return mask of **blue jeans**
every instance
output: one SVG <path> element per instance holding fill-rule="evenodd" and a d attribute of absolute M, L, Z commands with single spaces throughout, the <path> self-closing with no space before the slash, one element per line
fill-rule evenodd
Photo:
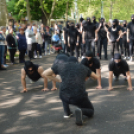
<path fill-rule="evenodd" d="M 40 44 L 37 44 L 37 49 L 39 52 L 40 57 L 42 55 L 42 51 L 41 46 Z"/>
<path fill-rule="evenodd" d="M 0 45 L 0 58 L 1 64 L 4 64 L 4 59 L 5 49 L 5 45 Z"/>

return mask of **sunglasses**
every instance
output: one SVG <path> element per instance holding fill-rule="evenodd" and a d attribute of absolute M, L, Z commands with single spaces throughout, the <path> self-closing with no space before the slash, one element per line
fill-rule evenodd
<path fill-rule="evenodd" d="M 35 70 L 31 69 L 33 70 L 28 70 L 28 72 L 33 72 Z"/>

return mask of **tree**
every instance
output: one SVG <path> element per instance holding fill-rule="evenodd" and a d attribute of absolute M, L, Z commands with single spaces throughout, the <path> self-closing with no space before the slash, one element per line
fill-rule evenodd
<path fill-rule="evenodd" d="M 45 24 L 49 25 L 50 20 L 51 18 L 55 19 L 61 17 L 65 14 L 66 10 L 66 3 L 69 1 L 69 4 L 68 9 L 70 9 L 73 5 L 73 0 L 33 0 L 29 0 L 30 9 L 31 9 L 30 11 L 32 20 L 37 20 L 42 19 L 42 20 Z M 23 17 L 25 17 L 27 13 L 26 10 L 26 1 L 24 0 L 12 0 L 8 2 L 8 11 L 11 12 L 12 12 L 13 16 L 14 17 L 18 20 Z"/>
<path fill-rule="evenodd" d="M 7 11 L 6 0 L 0 0 L 0 26 L 6 26 L 7 20 Z"/>
<path fill-rule="evenodd" d="M 102 0 L 103 2 L 103 8 L 105 19 L 107 20 L 116 18 L 120 20 L 130 20 L 131 13 L 132 15 L 133 13 L 133 7 L 134 1 L 132 0 Z M 78 7 L 80 12 L 84 14 L 84 17 L 87 17 L 87 13 L 90 17 L 91 16 L 95 15 L 98 19 L 99 18 L 101 17 L 101 0 L 78 0 Z"/>

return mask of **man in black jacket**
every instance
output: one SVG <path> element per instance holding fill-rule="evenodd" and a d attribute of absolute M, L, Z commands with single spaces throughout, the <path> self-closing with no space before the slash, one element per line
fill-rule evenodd
<path fill-rule="evenodd" d="M 94 114 L 94 108 L 92 104 L 88 98 L 88 95 L 85 88 L 85 82 L 88 78 L 89 77 L 93 77 L 94 79 L 98 79 L 98 76 L 94 74 L 91 70 L 81 64 L 77 63 L 77 61 L 71 58 L 72 59 L 68 60 L 66 58 L 66 62 L 55 62 L 52 67 L 44 71 L 43 75 L 48 78 L 55 81 L 60 82 L 61 82 L 60 88 L 60 92 L 59 94 L 63 104 L 64 112 L 65 113 L 64 118 L 69 118 L 72 114 L 71 110 L 70 112 L 69 104 L 72 104 L 78 107 L 75 111 L 76 119 L 76 124 L 78 125 L 82 125 L 83 123 L 82 115 L 86 115 L 88 117 L 92 117 Z M 58 75 L 60 75 L 61 79 L 62 80 L 55 78 L 57 77 L 53 77 L 53 74 Z"/>

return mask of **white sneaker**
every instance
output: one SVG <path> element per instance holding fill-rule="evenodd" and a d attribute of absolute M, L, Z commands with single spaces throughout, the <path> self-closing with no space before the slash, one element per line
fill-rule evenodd
<path fill-rule="evenodd" d="M 39 58 L 42 58 L 42 56 L 39 56 Z"/>
<path fill-rule="evenodd" d="M 74 113 L 70 113 L 70 115 L 64 115 L 63 117 L 66 119 L 70 118 L 73 114 Z"/>
<path fill-rule="evenodd" d="M 33 57 L 36 58 L 37 58 L 37 54 L 36 56 Z"/>
<path fill-rule="evenodd" d="M 132 62 L 133 61 L 133 57 L 131 57 L 129 61 Z"/>
<path fill-rule="evenodd" d="M 83 59 L 86 57 L 82 56 L 82 60 Z"/>
<path fill-rule="evenodd" d="M 131 57 L 127 57 L 127 60 L 131 59 L 129 58 Z"/>
<path fill-rule="evenodd" d="M 126 57 L 123 58 L 126 60 Z"/>

